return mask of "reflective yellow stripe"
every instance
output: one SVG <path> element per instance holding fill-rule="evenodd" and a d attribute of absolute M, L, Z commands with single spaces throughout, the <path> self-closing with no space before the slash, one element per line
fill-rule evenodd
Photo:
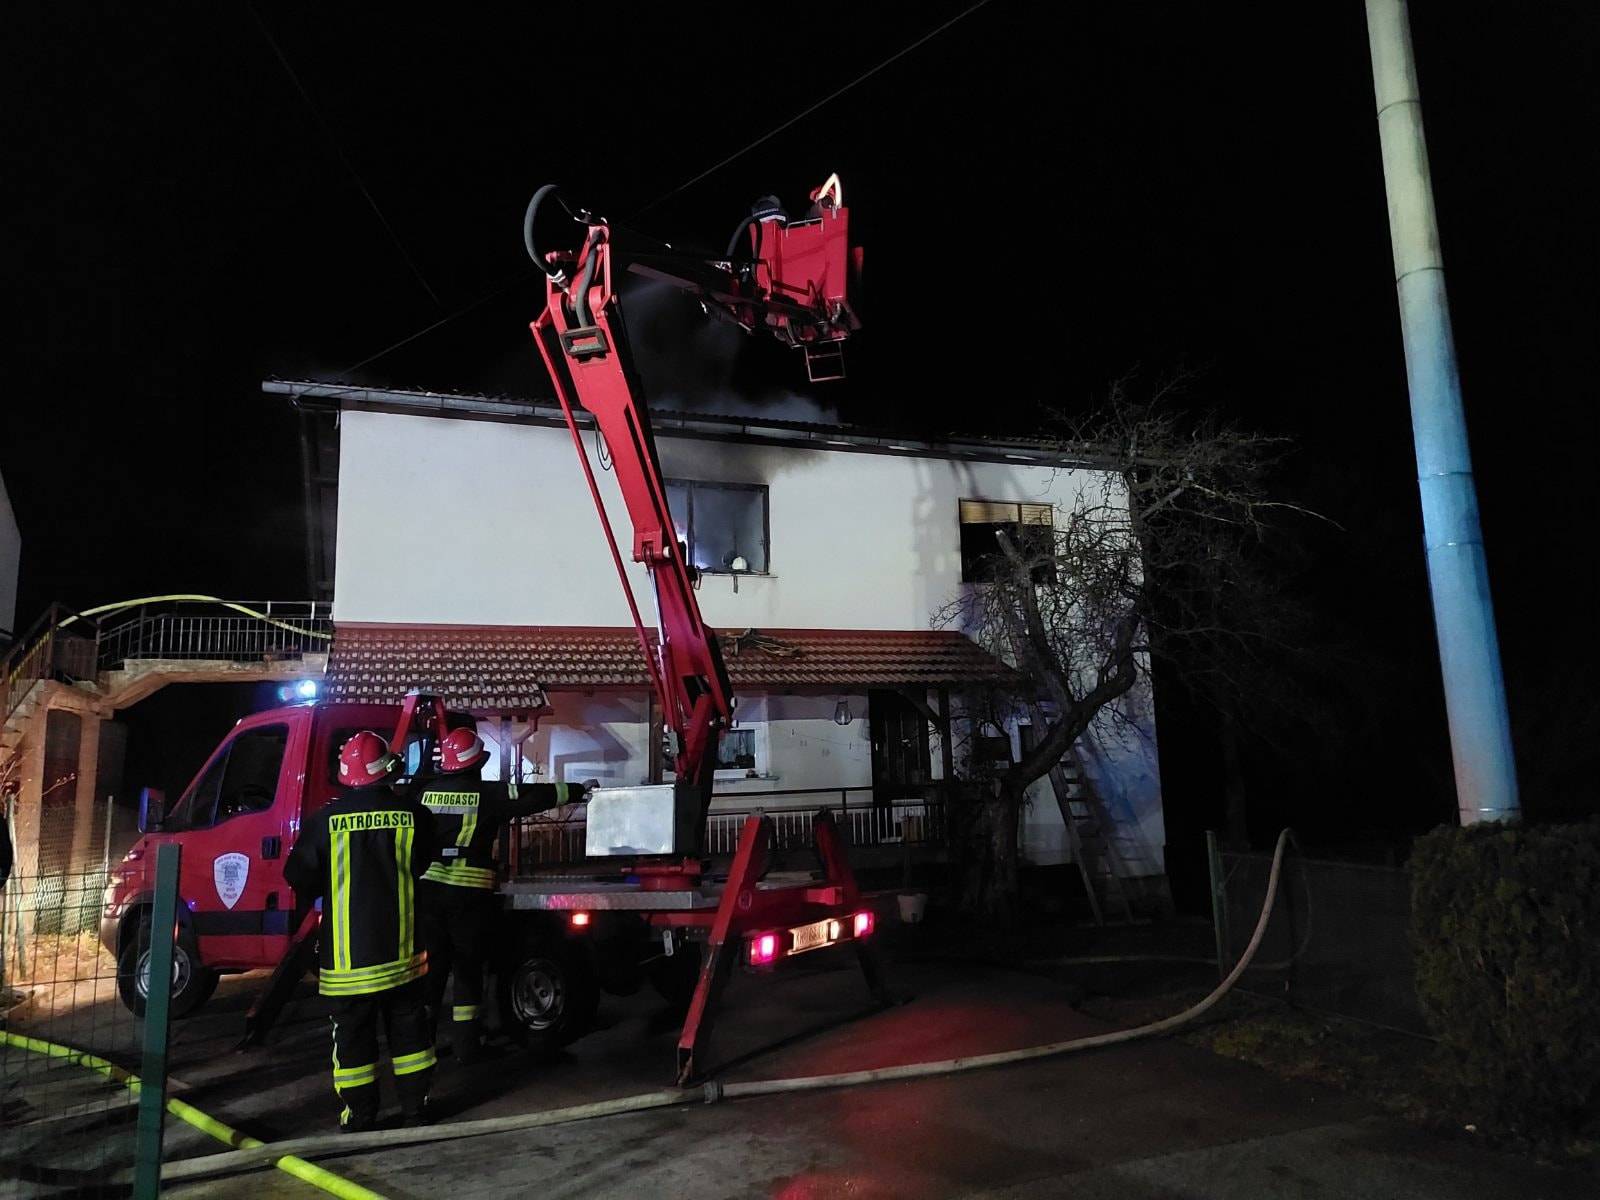
<path fill-rule="evenodd" d="M 561 782 L 554 785 L 556 792 L 557 801 L 558 805 L 566 805 L 568 802 L 569 791 L 568 784 Z"/>
<path fill-rule="evenodd" d="M 465 848 L 469 846 L 476 828 L 478 817 L 478 810 L 475 808 L 467 811 L 463 816 L 462 825 L 456 841 L 456 846 Z"/>
<path fill-rule="evenodd" d="M 493 889 L 497 883 L 495 871 L 491 868 L 476 867 L 460 861 L 445 863 L 435 861 L 429 865 L 423 877 L 431 882 L 478 889 Z"/>
<path fill-rule="evenodd" d="M 335 970 L 349 969 L 351 963 L 349 895 L 350 890 L 348 834 L 330 835 L 330 864 L 333 929 L 333 957 Z"/>
<path fill-rule="evenodd" d="M 427 960 L 424 951 L 397 962 L 344 971 L 328 969 L 320 973 L 319 990 L 322 995 L 335 996 L 368 994 L 389 989 L 426 974 Z"/>
<path fill-rule="evenodd" d="M 453 1021 L 459 1022 L 475 1020 L 479 1011 L 479 1005 L 457 1005 L 453 1007 L 452 1014 Z"/>
<path fill-rule="evenodd" d="M 334 1069 L 334 1079 L 336 1090 L 342 1087 L 357 1087 L 375 1083 L 377 1078 L 377 1068 L 375 1063 L 363 1067 L 339 1068 Z"/>
<path fill-rule="evenodd" d="M 393 1062 L 393 1068 L 396 1076 L 400 1076 L 419 1072 L 434 1066 L 437 1062 L 434 1050 L 430 1048 L 410 1054 L 394 1057 Z"/>
<path fill-rule="evenodd" d="M 395 852 L 397 875 L 398 924 L 399 931 L 397 953 L 402 959 L 413 953 L 413 903 L 414 881 L 411 871 L 411 850 L 414 830 L 410 826 L 395 830 Z"/>

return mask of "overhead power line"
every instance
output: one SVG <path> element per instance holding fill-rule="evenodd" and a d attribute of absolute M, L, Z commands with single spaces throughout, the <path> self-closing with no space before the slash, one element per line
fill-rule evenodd
<path fill-rule="evenodd" d="M 686 181 L 661 195 L 630 215 L 630 220 L 647 212 L 691 187 L 812 114 L 940 35 L 961 21 L 988 5 L 992 0 L 978 1 L 864 72 Z M 342 376 L 378 360 L 497 297 L 536 272 L 524 271 L 517 276 L 452 312 L 338 373 Z"/>
<path fill-rule="evenodd" d="M 436 306 L 442 306 L 439 298 L 406 248 L 324 118 L 278 43 L 252 3 L 246 0 L 246 6 L 283 69 L 307 107 L 326 140 L 353 180 L 408 268 Z"/>
<path fill-rule="evenodd" d="M 693 186 L 800 121 L 872 77 L 987 5 L 991 0 L 977 0 L 977 2 L 842 86 L 688 180 L 653 200 L 632 214 L 637 217 Z"/>

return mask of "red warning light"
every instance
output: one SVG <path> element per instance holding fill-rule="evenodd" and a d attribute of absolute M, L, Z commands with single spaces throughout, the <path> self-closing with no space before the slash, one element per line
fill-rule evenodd
<path fill-rule="evenodd" d="M 873 931 L 875 924 L 875 914 L 868 909 L 855 914 L 853 921 L 853 935 L 857 938 L 862 938 L 870 935 Z"/>
<path fill-rule="evenodd" d="M 778 949 L 778 939 L 775 933 L 765 933 L 753 937 L 749 944 L 749 960 L 752 965 L 761 965 L 771 963 L 777 957 Z"/>

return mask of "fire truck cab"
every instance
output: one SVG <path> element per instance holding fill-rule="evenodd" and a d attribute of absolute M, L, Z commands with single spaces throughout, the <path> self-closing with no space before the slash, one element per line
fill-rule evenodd
<path fill-rule="evenodd" d="M 100 941 L 117 959 L 120 996 L 128 1007 L 140 1013 L 148 990 L 148 930 L 156 846 L 171 842 L 181 844 L 177 942 L 174 948 L 172 1014 L 179 1017 L 194 1011 L 211 995 L 221 974 L 276 967 L 283 958 L 306 910 L 284 879 L 281 871 L 304 818 L 336 794 L 339 747 L 358 730 L 375 730 L 387 737 L 401 715 L 399 706 L 311 703 L 269 709 L 240 719 L 176 801 L 168 806 L 158 792 L 147 790 L 141 799 L 140 838 L 110 873 L 100 923 Z M 473 723 L 466 714 L 448 714 L 450 726 Z M 404 747 L 413 770 L 417 744 Z"/>

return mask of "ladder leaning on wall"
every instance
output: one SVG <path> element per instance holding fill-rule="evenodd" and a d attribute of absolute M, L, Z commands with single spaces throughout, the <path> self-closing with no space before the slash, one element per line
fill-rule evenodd
<path fill-rule="evenodd" d="M 1164 875 L 1136 835 L 1121 829 L 1097 792 L 1075 746 L 1052 767 L 1048 776 L 1065 828 L 1069 849 L 1082 877 L 1095 924 L 1119 923 L 1133 924 L 1145 921 L 1136 910 L 1136 903 L 1150 899 L 1164 906 Z M 1044 715 L 1035 709 L 1034 720 L 1043 728 Z"/>

